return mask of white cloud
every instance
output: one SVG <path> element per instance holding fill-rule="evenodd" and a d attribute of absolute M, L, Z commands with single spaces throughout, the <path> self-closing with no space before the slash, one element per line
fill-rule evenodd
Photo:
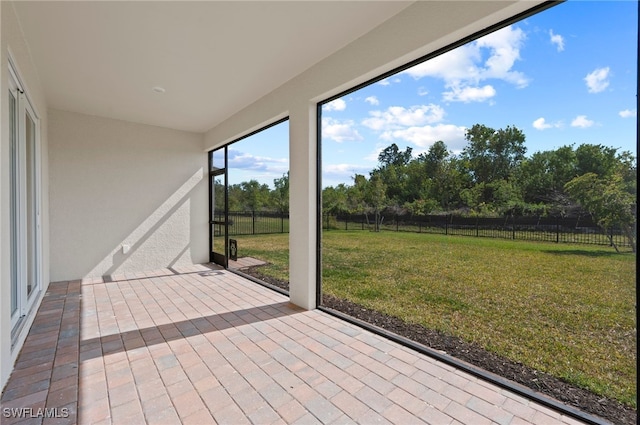
<path fill-rule="evenodd" d="M 564 50 L 564 39 L 561 35 L 553 33 L 553 29 L 549 31 L 550 40 L 552 44 L 556 45 L 558 53 Z"/>
<path fill-rule="evenodd" d="M 361 173 L 370 171 L 370 167 L 364 165 L 348 164 L 343 163 L 341 164 L 331 164 L 323 165 L 323 174 L 344 175 L 350 176 L 356 173 Z"/>
<path fill-rule="evenodd" d="M 592 72 L 588 74 L 584 79 L 588 88 L 588 93 L 598 93 L 604 91 L 609 85 L 609 81 L 608 81 L 610 69 L 608 66 L 604 68 L 597 68 Z"/>
<path fill-rule="evenodd" d="M 545 122 L 545 118 L 542 117 L 537 119 L 532 123 L 533 127 L 539 130 L 542 130 L 547 129 L 552 127 L 552 125 Z"/>
<path fill-rule="evenodd" d="M 322 187 L 334 186 L 334 187 L 342 183 L 346 183 L 348 185 L 353 182 L 353 178 L 355 174 L 368 175 L 372 168 L 372 165 L 363 165 L 347 164 L 341 163 L 343 164 L 323 164 L 322 177 Z M 374 162 L 377 162 L 377 156 Z"/>
<path fill-rule="evenodd" d="M 365 97 L 365 102 L 366 102 L 372 105 L 379 105 L 379 101 L 376 96 L 370 96 L 366 98 Z"/>
<path fill-rule="evenodd" d="M 636 109 L 631 110 L 627 109 L 619 112 L 620 117 L 624 118 L 635 117 L 637 116 L 637 112 Z"/>
<path fill-rule="evenodd" d="M 496 96 L 496 90 L 490 85 L 486 85 L 483 87 L 460 87 L 452 86 L 451 91 L 443 92 L 443 100 L 452 102 L 453 101 L 460 101 L 465 103 L 476 102 L 482 102 Z"/>
<path fill-rule="evenodd" d="M 346 103 L 343 99 L 339 98 L 327 103 L 323 106 L 323 110 L 326 111 L 342 111 L 346 109 Z"/>
<path fill-rule="evenodd" d="M 476 63 L 481 61 L 482 58 L 479 49 L 476 44 L 471 43 L 452 50 L 441 55 L 419 64 L 404 71 L 415 79 L 427 77 L 439 78 L 449 82 L 472 80 L 477 82 L 480 70 Z"/>
<path fill-rule="evenodd" d="M 400 83 L 401 81 L 402 80 L 398 77 L 393 77 L 395 78 L 385 78 L 377 82 L 377 84 L 384 86 L 388 86 L 395 83 Z"/>
<path fill-rule="evenodd" d="M 449 124 L 440 124 L 433 126 L 428 125 L 419 127 L 417 126 L 411 127 L 404 129 L 387 131 L 382 134 L 381 139 L 389 141 L 399 139 L 409 142 L 417 146 L 425 149 L 431 146 L 435 142 L 440 140 L 444 141 L 448 148 L 454 152 L 458 152 L 462 150 L 466 144 L 465 135 L 466 127 L 462 126 L 457 126 Z"/>
<path fill-rule="evenodd" d="M 543 117 L 539 117 L 541 118 L 536 119 L 532 124 L 533 127 L 538 130 L 543 130 L 551 128 L 558 128 L 562 127 L 562 122 L 548 123 Z"/>
<path fill-rule="evenodd" d="M 446 113 L 440 106 L 433 104 L 428 105 L 417 105 L 406 108 L 399 106 L 394 106 L 390 107 L 385 111 L 369 111 L 370 117 L 363 120 L 362 124 L 373 130 L 388 130 L 411 126 L 440 122 Z"/>
<path fill-rule="evenodd" d="M 590 120 L 585 116 L 587 115 L 579 115 L 571 122 L 571 126 L 573 127 L 584 128 L 588 128 L 594 125 L 594 121 Z"/>
<path fill-rule="evenodd" d="M 488 86 L 477 88 L 483 80 L 496 79 L 508 82 L 519 88 L 527 87 L 529 80 L 522 72 L 513 70 L 516 61 L 520 59 L 520 50 L 526 37 L 522 30 L 513 26 L 508 26 L 466 45 L 459 47 L 404 71 L 415 79 L 426 77 L 441 78 L 445 83 L 445 87 L 450 90 L 444 93 L 445 99 L 459 101 L 481 101 L 490 99 Z M 456 93 L 464 94 L 457 97 Z"/>
<path fill-rule="evenodd" d="M 287 158 L 277 158 L 256 156 L 233 149 L 229 149 L 228 156 L 228 166 L 235 169 L 252 171 L 254 178 L 258 176 L 263 177 L 268 177 L 272 178 L 279 177 L 289 169 L 289 163 Z"/>
<path fill-rule="evenodd" d="M 364 139 L 359 133 L 355 127 L 355 122 L 352 120 L 339 120 L 331 118 L 322 118 L 322 135 L 337 142 L 341 143 L 345 141 L 360 141 Z"/>
<path fill-rule="evenodd" d="M 480 48 L 488 48 L 492 54 L 485 63 L 485 68 L 481 74 L 482 79 L 491 78 L 503 79 L 521 88 L 528 85 L 528 79 L 520 72 L 511 70 L 516 61 L 520 59 L 520 50 L 526 37 L 524 32 L 519 28 L 509 26 L 504 28 L 479 39 L 477 42 Z"/>
<path fill-rule="evenodd" d="M 424 96 L 429 94 L 429 92 L 426 88 L 422 87 L 419 87 L 418 90 L 418 95 L 420 96 Z"/>

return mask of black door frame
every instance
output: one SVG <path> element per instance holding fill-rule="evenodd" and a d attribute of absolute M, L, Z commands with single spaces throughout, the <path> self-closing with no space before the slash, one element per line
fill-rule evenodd
<path fill-rule="evenodd" d="M 209 243 L 210 255 L 209 261 L 221 265 L 226 269 L 228 265 L 229 222 L 228 218 L 228 151 L 226 145 L 222 147 L 208 152 L 209 176 Z M 224 187 L 224 198 L 223 215 L 222 219 L 216 219 L 215 196 L 215 178 L 222 175 L 224 176 L 223 189 Z M 215 226 L 223 226 L 224 232 L 224 253 L 216 252 L 214 250 Z M 223 160 L 224 164 L 223 168 L 217 168 L 214 164 L 214 152 L 223 151 Z"/>

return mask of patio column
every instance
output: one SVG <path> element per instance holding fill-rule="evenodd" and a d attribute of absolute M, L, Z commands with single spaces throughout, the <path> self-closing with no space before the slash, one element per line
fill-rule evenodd
<path fill-rule="evenodd" d="M 289 116 L 290 183 L 290 223 L 289 246 L 290 257 L 289 261 L 290 299 L 292 303 L 305 309 L 316 309 L 316 204 L 317 178 L 316 170 L 317 166 L 316 149 L 317 144 L 316 127 L 316 104 L 303 103 L 291 108 Z"/>

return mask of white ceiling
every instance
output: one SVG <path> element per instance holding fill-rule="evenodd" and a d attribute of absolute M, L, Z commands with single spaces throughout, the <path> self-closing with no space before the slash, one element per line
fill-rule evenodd
<path fill-rule="evenodd" d="M 44 89 L 48 105 L 53 108 L 189 131 L 204 132 L 385 21 L 412 3 L 401 1 L 310 1 L 93 2 L 28 2 L 15 2 L 15 9 Z M 162 94 L 152 91 L 157 85 L 167 90 Z"/>

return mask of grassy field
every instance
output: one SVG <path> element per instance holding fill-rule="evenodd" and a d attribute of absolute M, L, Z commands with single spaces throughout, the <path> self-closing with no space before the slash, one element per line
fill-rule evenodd
<path fill-rule="evenodd" d="M 635 282 L 636 257 L 632 254 L 618 254 L 611 248 L 576 245 L 391 232 L 325 231 L 323 235 L 323 292 L 347 299 L 393 316 L 475 342 L 489 350 L 631 406 L 637 407 L 636 364 Z M 288 235 L 264 235 L 241 238 L 240 254 L 258 257 L 273 263 L 263 272 L 281 279 L 288 278 Z"/>

